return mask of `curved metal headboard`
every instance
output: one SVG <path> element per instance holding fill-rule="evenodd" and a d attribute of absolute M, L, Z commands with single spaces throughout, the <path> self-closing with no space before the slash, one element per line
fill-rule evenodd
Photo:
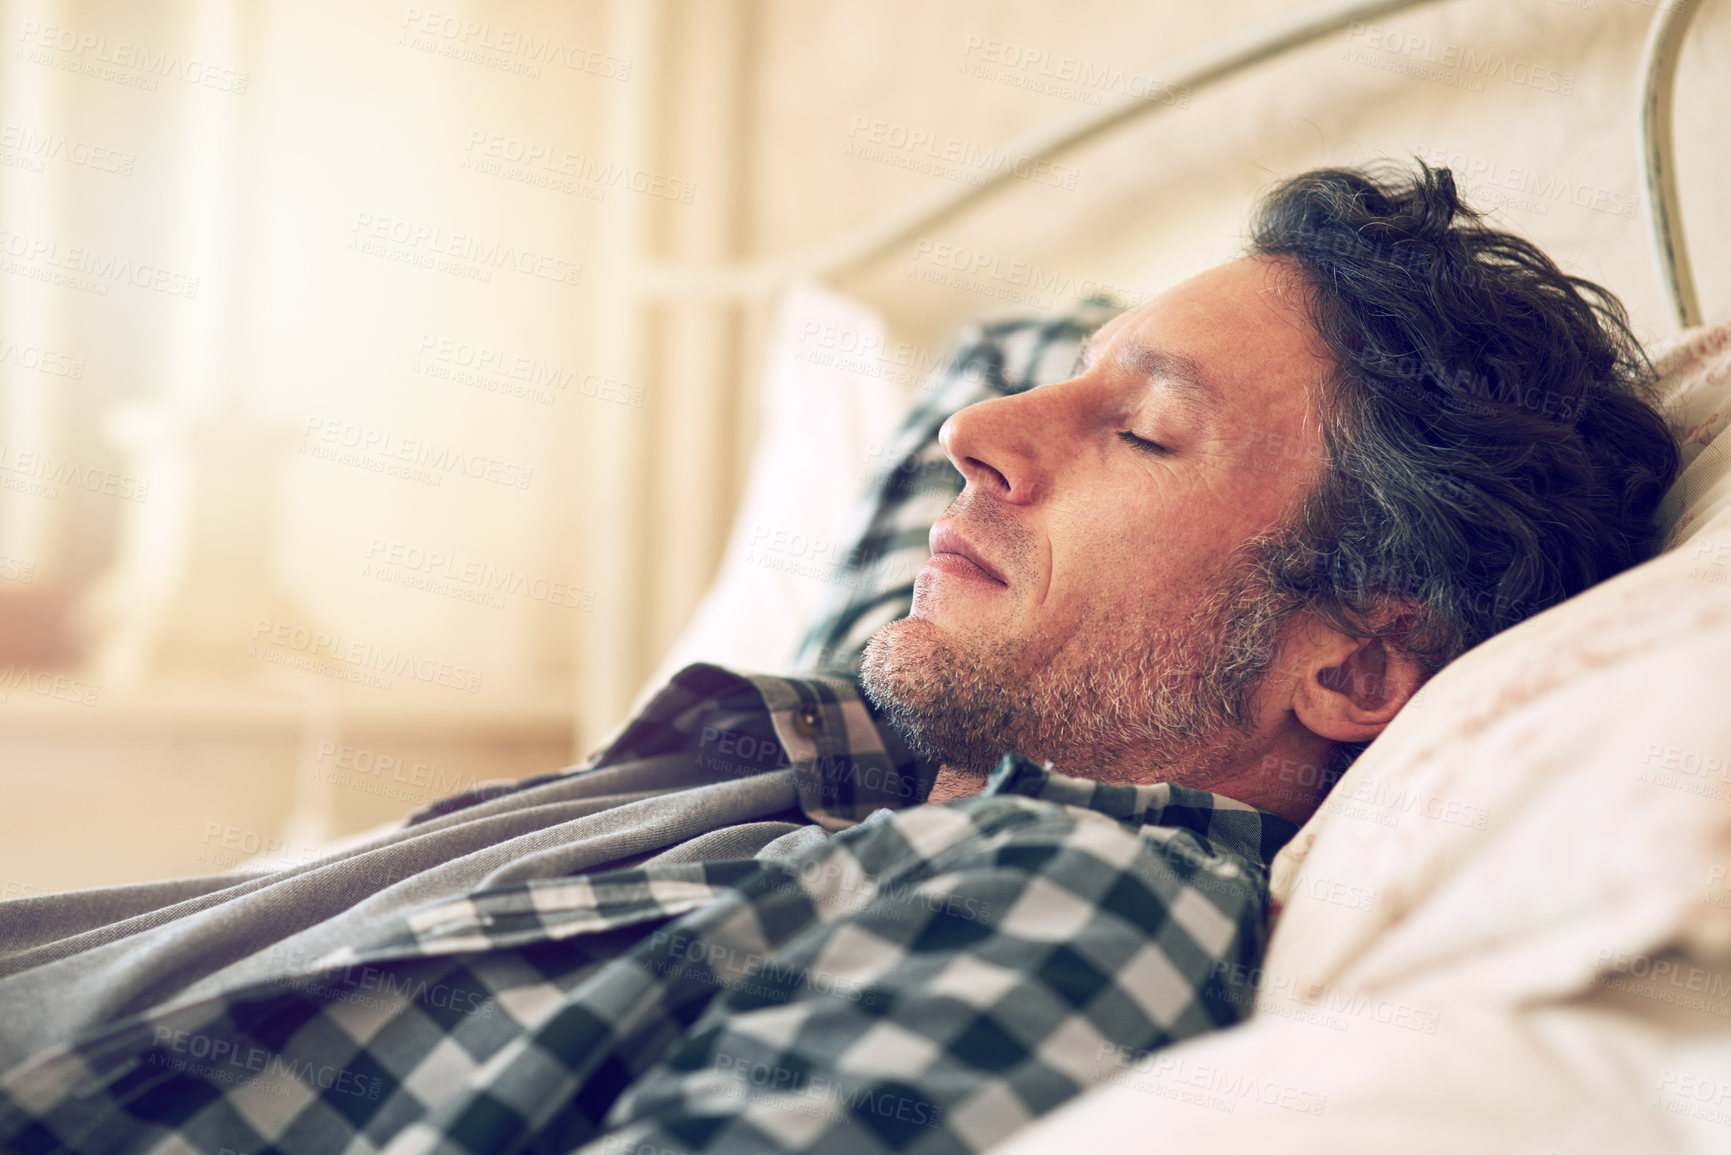
<path fill-rule="evenodd" d="M 703 268 L 649 261 L 637 268 L 631 287 L 644 297 L 733 299 L 763 295 L 794 277 L 831 275 L 853 269 L 942 220 L 950 218 L 1009 183 L 1012 172 L 1006 167 L 973 185 L 932 190 L 844 235 L 795 253 L 731 265 Z M 1701 0 L 1671 0 L 1652 21 L 1642 65 L 1639 135 L 1643 154 L 1643 193 L 1647 203 L 1653 250 L 1662 285 L 1681 326 L 1688 328 L 1703 322 L 1684 237 L 1673 160 L 1672 105 L 1680 46 Z M 1263 27 L 1226 37 L 1163 67 L 1174 87 L 1200 88 L 1228 78 L 1256 64 L 1356 22 L 1429 3 L 1437 0 L 1322 0 Z M 1100 108 L 1060 119 L 1007 142 L 1003 151 L 1033 161 L 1049 159 L 1124 124 L 1152 115 L 1167 106 L 1127 95 Z"/>
<path fill-rule="evenodd" d="M 854 269 L 1010 184 L 1016 172 L 1006 165 L 973 184 L 950 188 L 935 188 L 841 236 L 788 255 L 709 269 L 649 261 L 637 269 L 635 288 L 647 297 L 739 298 L 765 293 L 795 277 L 832 275 Z M 1268 59 L 1356 23 L 1438 0 L 1322 0 L 1160 64 L 1160 73 L 1172 88 L 1199 89 L 1232 77 Z M 1128 93 L 1099 107 L 1062 117 L 1005 142 L 1000 151 L 1031 163 L 1050 159 L 1125 124 L 1151 116 L 1168 105 Z"/>
<path fill-rule="evenodd" d="M 1674 163 L 1672 111 L 1676 74 L 1681 45 L 1690 22 L 1704 0 L 1679 0 L 1659 12 L 1650 29 L 1642 65 L 1640 139 L 1643 156 L 1643 191 L 1649 215 L 1650 237 L 1663 288 L 1683 329 L 1699 325 L 1703 320 L 1683 230 Z"/>

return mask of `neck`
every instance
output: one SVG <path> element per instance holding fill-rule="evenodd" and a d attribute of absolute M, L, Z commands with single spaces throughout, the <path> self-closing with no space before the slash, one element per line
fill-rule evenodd
<path fill-rule="evenodd" d="M 1204 783 L 1179 782 L 1223 795 L 1259 808 L 1301 825 L 1315 813 L 1332 784 L 1332 749 L 1317 755 L 1300 757 L 1270 753 Z"/>
<path fill-rule="evenodd" d="M 979 793 L 984 789 L 989 775 L 982 772 L 953 766 L 946 763 L 940 766 L 932 787 L 926 799 L 926 803 L 938 803 Z"/>
<path fill-rule="evenodd" d="M 1332 785 L 1333 744 L 1308 733 L 1301 738 L 1264 745 L 1249 751 L 1240 748 L 1227 757 L 1198 757 L 1164 765 L 1151 772 L 1145 761 L 1138 767 L 1133 759 L 1119 759 L 1104 772 L 1077 774 L 1098 781 L 1131 784 L 1150 784 L 1163 781 L 1220 794 L 1303 825 L 1313 815 Z M 986 785 L 988 773 L 946 763 L 941 765 L 926 802 L 938 803 L 979 793 Z M 1062 759 L 1053 759 L 1055 771 L 1066 773 Z"/>

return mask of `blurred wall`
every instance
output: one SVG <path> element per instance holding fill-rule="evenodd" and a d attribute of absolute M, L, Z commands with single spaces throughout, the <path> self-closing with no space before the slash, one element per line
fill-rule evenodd
<path fill-rule="evenodd" d="M 836 237 L 930 187 L 979 180 L 1015 134 L 1130 92 L 1158 114 L 1022 178 L 972 215 L 900 246 L 840 282 L 931 364 L 965 319 L 1055 309 L 1098 287 L 1135 302 L 1234 252 L 1253 196 L 1274 177 L 1317 165 L 1416 155 L 1448 167 L 1492 217 L 1623 296 L 1646 338 L 1670 332 L 1647 250 L 1634 135 L 1636 62 L 1656 4 L 1623 0 L 1449 0 L 1350 30 L 1203 92 L 1172 85 L 1172 60 L 1296 4 L 858 0 L 501 0 L 439 4 L 88 0 L 0 6 L 0 782 L 0 894 L 201 872 L 261 851 L 289 858 L 483 779 L 547 771 L 581 756 L 615 725 L 714 574 L 758 431 L 757 376 L 770 298 L 646 299 L 632 292 L 646 261 L 702 266 L 786 253 Z M 1715 144 L 1730 108 L 1731 2 L 1707 2 L 1683 54 L 1678 111 L 1686 222 L 1709 315 L 1731 309 L 1729 159 Z"/>

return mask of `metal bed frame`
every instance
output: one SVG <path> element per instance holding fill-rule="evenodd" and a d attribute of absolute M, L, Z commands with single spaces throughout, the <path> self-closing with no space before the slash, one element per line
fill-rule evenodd
<path fill-rule="evenodd" d="M 865 266 L 941 222 L 948 221 L 1008 186 L 1014 172 L 1006 167 L 970 185 L 929 189 L 841 236 L 792 253 L 706 267 L 658 261 L 648 255 L 646 220 L 638 198 L 619 198 L 604 205 L 600 271 L 613 289 L 600 305 L 598 355 L 607 374 L 637 381 L 647 314 L 655 308 L 688 304 L 740 308 L 756 328 L 764 327 L 779 290 L 797 278 L 831 279 Z M 1641 167 L 1652 249 L 1663 290 L 1680 327 L 1699 325 L 1701 312 L 1684 240 L 1673 153 L 1671 110 L 1681 43 L 1701 0 L 1652 0 L 1661 8 L 1650 29 L 1639 80 Z M 1249 68 L 1357 23 L 1443 0 L 1318 0 L 1313 4 L 1159 64 L 1157 72 L 1172 84 L 1197 90 L 1231 79 Z M 598 624 L 577 658 L 589 689 L 579 691 L 578 724 L 606 727 L 623 715 L 629 698 L 616 684 L 619 670 L 631 668 L 635 639 L 629 624 L 640 594 L 623 586 L 606 591 L 622 609 L 614 620 Z M 1124 95 L 1095 108 L 1069 113 L 1003 143 L 1003 152 L 1035 162 L 1051 160 L 1115 130 L 1158 114 L 1167 104 Z M 654 110 L 651 85 L 640 82 L 610 102 L 606 126 L 612 150 L 624 161 L 643 161 Z M 655 4 L 647 0 L 610 0 L 608 15 L 618 53 L 626 57 L 654 61 Z M 590 530 L 601 548 L 632 557 L 642 543 L 643 528 L 621 512 L 602 514 Z M 614 445 L 626 465 L 645 456 L 641 444 Z"/>
<path fill-rule="evenodd" d="M 930 190 L 844 235 L 790 255 L 719 267 L 693 268 L 646 261 L 638 265 L 632 289 L 646 299 L 734 298 L 767 294 L 796 278 L 834 276 L 865 264 L 1004 188 L 1015 174 L 1003 167 L 975 185 Z M 1672 0 L 1653 21 L 1644 53 L 1640 79 L 1643 192 L 1649 218 L 1654 256 L 1665 291 L 1681 326 L 1701 324 L 1699 304 L 1685 246 L 1673 155 L 1672 104 L 1681 43 L 1702 0 Z M 1160 67 L 1175 87 L 1202 89 L 1356 22 L 1440 1 L 1436 0 L 1326 0 L 1274 20 L 1270 24 L 1232 35 Z M 1125 125 L 1153 116 L 1167 105 L 1125 94 L 1101 107 L 1062 117 L 1006 142 L 1001 151 L 1036 162 L 1050 160 Z"/>

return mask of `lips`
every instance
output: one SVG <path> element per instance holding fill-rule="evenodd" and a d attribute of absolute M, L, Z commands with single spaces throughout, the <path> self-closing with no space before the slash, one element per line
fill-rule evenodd
<path fill-rule="evenodd" d="M 934 561 L 942 559 L 946 555 L 964 560 L 980 571 L 983 576 L 1004 586 L 1008 584 L 1002 574 L 950 524 L 938 523 L 931 528 L 929 542 Z"/>

